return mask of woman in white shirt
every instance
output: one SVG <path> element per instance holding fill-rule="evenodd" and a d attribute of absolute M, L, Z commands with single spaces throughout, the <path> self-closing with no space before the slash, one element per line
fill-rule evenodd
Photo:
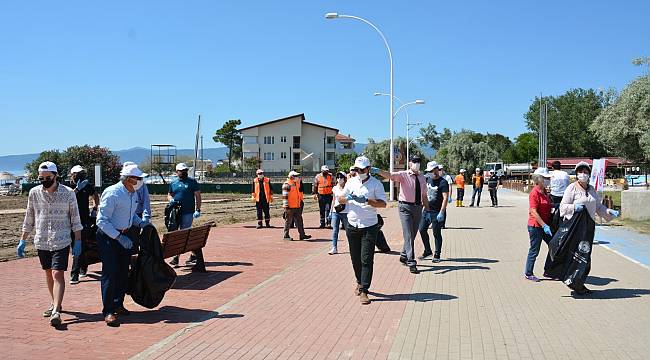
<path fill-rule="evenodd" d="M 348 210 L 346 204 L 341 204 L 338 197 L 345 196 L 345 190 L 344 190 L 347 179 L 347 175 L 343 172 L 338 172 L 336 175 L 337 184 L 333 187 L 334 201 L 331 211 L 331 222 L 333 230 L 332 235 L 332 247 L 328 254 L 332 255 L 338 253 L 337 248 L 338 236 L 341 224 L 345 227 L 347 227 L 347 214 Z"/>
<path fill-rule="evenodd" d="M 574 214 L 583 211 L 587 211 L 589 215 L 588 224 L 590 228 L 586 233 L 591 235 L 591 239 L 582 239 L 593 244 L 593 237 L 595 226 L 595 215 L 597 214 L 606 221 L 610 221 L 621 214 L 618 211 L 609 209 L 602 204 L 602 200 L 593 187 L 589 185 L 591 169 L 588 163 L 584 162 L 580 162 L 576 166 L 575 170 L 578 181 L 567 186 L 560 204 L 560 216 L 566 219 L 571 219 Z M 581 289 L 576 291 L 581 295 L 591 292 L 583 285 Z M 588 267 L 587 274 L 590 271 Z"/>

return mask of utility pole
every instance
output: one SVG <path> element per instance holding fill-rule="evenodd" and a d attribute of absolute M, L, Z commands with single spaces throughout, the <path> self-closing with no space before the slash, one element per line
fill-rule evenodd
<path fill-rule="evenodd" d="M 538 136 L 538 141 L 539 145 L 538 152 L 538 167 L 542 166 L 547 167 L 547 148 L 548 144 L 547 135 L 547 105 L 543 98 L 541 93 L 540 96 L 540 118 Z"/>

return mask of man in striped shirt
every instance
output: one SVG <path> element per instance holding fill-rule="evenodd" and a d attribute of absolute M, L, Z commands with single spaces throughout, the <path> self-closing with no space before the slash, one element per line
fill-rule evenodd
<path fill-rule="evenodd" d="M 28 203 L 22 229 L 22 235 L 17 250 L 17 256 L 24 257 L 27 236 L 34 231 L 34 244 L 37 250 L 41 266 L 45 273 L 46 281 L 52 302 L 50 307 L 43 313 L 43 317 L 49 317 L 51 326 L 57 326 L 61 324 L 60 311 L 65 289 L 65 283 L 64 274 L 67 269 L 71 242 L 71 235 L 73 231 L 75 240 L 72 250 L 73 256 L 79 256 L 81 252 L 81 231 L 83 227 L 81 223 L 75 194 L 71 189 L 58 183 L 57 178 L 58 171 L 54 163 L 47 161 L 39 165 L 38 172 L 38 178 L 42 184 L 31 189 L 28 196 Z"/>

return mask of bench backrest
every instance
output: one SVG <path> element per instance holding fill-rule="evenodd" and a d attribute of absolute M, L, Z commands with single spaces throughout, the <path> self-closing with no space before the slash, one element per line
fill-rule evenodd
<path fill-rule="evenodd" d="M 168 258 L 205 247 L 212 224 L 204 225 L 187 229 L 173 231 L 164 234 L 162 239 L 163 255 L 164 258 Z"/>

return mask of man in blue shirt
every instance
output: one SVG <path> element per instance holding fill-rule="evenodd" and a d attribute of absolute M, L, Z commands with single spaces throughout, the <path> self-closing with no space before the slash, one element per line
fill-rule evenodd
<path fill-rule="evenodd" d="M 147 225 L 136 215 L 137 203 L 137 190 L 143 186 L 145 174 L 135 165 L 128 165 L 123 167 L 120 173 L 120 182 L 109 187 L 102 192 L 97 220 L 97 238 L 100 256 L 102 263 L 101 287 L 103 307 L 102 312 L 108 326 L 119 326 L 118 315 L 128 315 L 129 311 L 125 309 L 123 303 L 128 281 L 128 272 L 133 244 L 133 239 L 126 235 L 131 226 L 141 227 Z"/>
<path fill-rule="evenodd" d="M 188 176 L 189 167 L 184 163 L 179 163 L 176 167 L 176 172 L 178 179 L 172 182 L 169 187 L 168 198 L 169 203 L 181 203 L 180 213 L 181 213 L 180 229 L 191 228 L 194 218 L 199 218 L 201 214 L 201 194 L 199 186 L 196 180 Z M 177 267 L 179 263 L 179 256 L 175 256 L 169 264 Z M 196 257 L 192 255 L 185 265 L 191 265 L 196 261 Z"/>
<path fill-rule="evenodd" d="M 144 222 L 149 223 L 151 222 L 151 206 L 149 192 L 146 183 L 140 188 L 136 191 L 137 197 L 138 195 L 136 213 Z M 123 166 L 136 165 L 135 162 L 128 161 L 124 162 Z"/>

